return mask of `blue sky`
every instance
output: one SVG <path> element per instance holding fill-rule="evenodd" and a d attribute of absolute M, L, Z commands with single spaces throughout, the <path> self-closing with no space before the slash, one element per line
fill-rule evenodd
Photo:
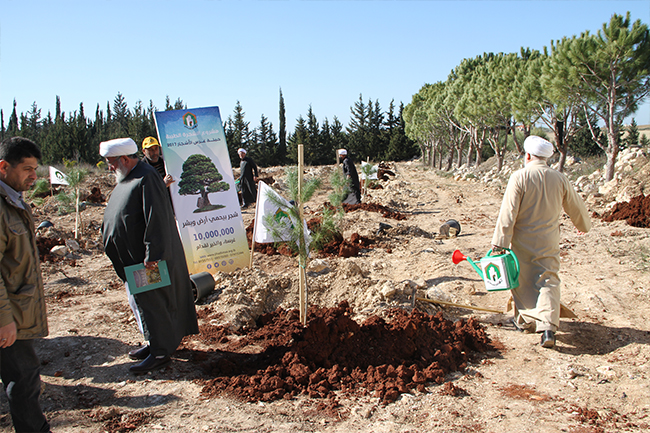
<path fill-rule="evenodd" d="M 93 118 L 97 103 L 103 111 L 120 91 L 131 109 L 138 100 L 164 110 L 166 94 L 173 101 L 180 97 L 189 108 L 219 105 L 224 120 L 230 115 L 239 100 L 252 127 L 258 126 L 262 113 L 278 128 L 278 104 L 280 87 L 284 95 L 289 131 L 293 130 L 297 116 L 306 116 L 310 104 L 319 122 L 336 117 L 347 126 L 351 107 L 359 98 L 377 100 L 385 111 L 391 100 L 408 104 L 424 83 L 443 81 L 460 60 L 487 52 L 518 52 L 521 46 L 540 50 L 552 41 L 588 30 L 595 33 L 614 13 L 623 14 L 630 10 L 632 19 L 650 25 L 650 1 L 287 1 L 129 0 L 41 1 L 31 0 L 0 0 L 0 105 L 7 123 L 15 97 L 18 112 L 27 112 L 35 101 L 44 115 L 54 111 L 56 95 L 60 96 L 63 111 L 72 112 L 83 102 L 86 116 Z M 635 116 L 638 124 L 650 124 L 650 101 Z"/>

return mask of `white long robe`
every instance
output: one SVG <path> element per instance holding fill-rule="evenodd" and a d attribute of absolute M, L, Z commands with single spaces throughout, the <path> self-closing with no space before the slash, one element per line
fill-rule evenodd
<path fill-rule="evenodd" d="M 519 287 L 512 291 L 516 309 L 516 319 L 519 325 L 532 327 L 538 332 L 549 330 L 556 331 L 559 326 L 560 310 L 560 279 L 558 273 L 560 268 L 559 247 L 560 233 L 559 220 L 563 209 L 566 212 L 577 229 L 583 232 L 590 231 L 591 221 L 583 201 L 563 174 L 547 166 L 546 162 L 541 160 L 532 160 L 522 169 L 511 174 L 504 196 L 492 241 L 493 245 L 512 248 L 520 263 Z"/>

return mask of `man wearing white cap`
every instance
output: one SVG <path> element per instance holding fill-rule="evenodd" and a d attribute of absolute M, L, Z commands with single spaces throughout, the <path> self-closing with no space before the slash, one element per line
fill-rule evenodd
<path fill-rule="evenodd" d="M 238 149 L 238 154 L 240 158 L 240 184 L 242 195 L 242 209 L 247 208 L 252 203 L 256 203 L 257 193 L 258 168 L 254 161 L 249 157 L 247 155 L 247 151 L 242 148 Z"/>
<path fill-rule="evenodd" d="M 130 304 L 140 329 L 149 344 L 128 353 L 130 358 L 143 361 L 130 367 L 133 373 L 140 374 L 162 367 L 167 364 L 184 336 L 199 333 L 188 268 L 165 184 L 156 169 L 138 159 L 136 154 L 138 150 L 136 143 L 130 137 L 100 143 L 100 155 L 106 159 L 110 170 L 115 172 L 117 184 L 111 195 L 105 210 L 102 231 L 105 252 L 112 262 L 115 270 L 126 286 Z M 125 267 L 142 263 L 146 269 L 155 269 L 159 261 L 165 261 L 171 281 L 170 285 L 132 295 L 129 291 Z"/>
<path fill-rule="evenodd" d="M 360 182 L 356 168 L 353 162 L 349 157 L 346 149 L 339 149 L 338 152 L 339 158 L 342 162 L 342 167 L 344 175 L 349 181 L 350 192 L 347 197 L 343 201 L 343 203 L 350 204 L 357 204 L 361 202 Z"/>
<path fill-rule="evenodd" d="M 547 160 L 553 153 L 553 145 L 539 136 L 530 136 L 524 141 L 525 167 L 513 173 L 508 182 L 492 240 L 493 251 L 497 253 L 504 248 L 510 247 L 520 262 L 519 286 L 511 292 L 515 302 L 514 325 L 521 330 L 542 333 L 541 342 L 542 347 L 550 348 L 555 345 L 555 333 L 559 326 L 560 310 L 559 247 L 560 233 L 559 220 L 563 209 L 567 213 L 577 229 L 582 232 L 588 232 L 592 226 L 584 203 L 565 176 L 547 165 Z"/>

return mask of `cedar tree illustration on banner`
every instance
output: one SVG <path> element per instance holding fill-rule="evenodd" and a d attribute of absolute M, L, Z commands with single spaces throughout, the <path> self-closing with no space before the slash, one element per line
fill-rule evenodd
<path fill-rule="evenodd" d="M 227 182 L 222 181 L 223 177 L 214 164 L 207 156 L 200 154 L 192 154 L 183 164 L 181 178 L 179 185 L 179 195 L 192 195 L 201 194 L 197 201 L 197 208 L 193 213 L 204 212 L 219 209 L 225 207 L 223 204 L 212 205 L 208 197 L 209 193 L 224 191 L 229 190 L 230 186 Z"/>

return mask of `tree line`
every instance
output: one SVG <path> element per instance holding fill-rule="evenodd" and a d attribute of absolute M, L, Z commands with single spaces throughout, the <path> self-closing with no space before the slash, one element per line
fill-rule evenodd
<path fill-rule="evenodd" d="M 612 180 L 617 153 L 623 145 L 624 119 L 633 114 L 650 92 L 650 38 L 648 27 L 639 20 L 631 22 L 629 11 L 625 17 L 614 14 L 595 35 L 585 31 L 580 35 L 551 42 L 550 52 L 545 46 L 542 51 L 522 47 L 519 53 L 485 53 L 474 58 L 464 59 L 450 73 L 447 80 L 424 85 L 404 110 L 406 136 L 417 142 L 426 163 L 442 167 L 443 157 L 447 162 L 447 170 L 454 164 L 480 164 L 487 150 L 497 156 L 499 170 L 508 147 L 523 153 L 523 140 L 541 125 L 552 130 L 556 149 L 560 155 L 559 166 L 562 170 L 569 149 L 597 153 L 602 150 L 607 156 L 605 179 Z"/>
<path fill-rule="evenodd" d="M 351 110 L 351 119 L 348 126 L 343 126 L 336 116 L 331 122 L 326 117 L 320 124 L 310 105 L 306 117 L 299 116 L 293 133 L 286 130 L 286 114 L 284 98 L 280 89 L 279 100 L 279 129 L 276 133 L 272 122 L 263 114 L 258 126 L 254 127 L 246 120 L 244 109 L 238 101 L 231 115 L 225 120 L 223 125 L 232 165 L 239 166 L 238 148 L 245 148 L 258 165 L 263 167 L 297 163 L 297 144 L 304 144 L 304 163 L 311 165 L 332 164 L 336 162 L 336 148 L 346 148 L 350 154 L 359 159 L 384 160 L 407 160 L 419 155 L 419 147 L 406 136 L 404 122 L 402 117 L 403 103 L 397 108 L 392 100 L 387 111 L 383 111 L 378 101 L 369 100 L 365 103 L 361 95 Z M 79 103 L 79 109 L 67 114 L 61 110 L 61 101 L 57 95 L 54 116 L 49 111 L 43 118 L 41 110 L 34 101 L 29 111 L 18 114 L 16 100 L 5 127 L 4 111 L 0 108 L 0 139 L 15 136 L 21 136 L 31 139 L 41 146 L 44 164 L 57 164 L 65 160 L 95 164 L 101 159 L 98 153 L 99 142 L 122 137 L 130 137 L 139 144 L 148 136 L 157 137 L 154 114 L 158 110 L 150 99 L 147 107 L 138 99 L 133 108 L 129 108 L 123 95 L 119 92 L 112 102 L 107 102 L 104 111 L 97 105 L 93 118 L 86 116 L 83 103 Z M 167 95 L 164 110 L 179 110 L 188 108 L 180 97 L 173 104 Z"/>

